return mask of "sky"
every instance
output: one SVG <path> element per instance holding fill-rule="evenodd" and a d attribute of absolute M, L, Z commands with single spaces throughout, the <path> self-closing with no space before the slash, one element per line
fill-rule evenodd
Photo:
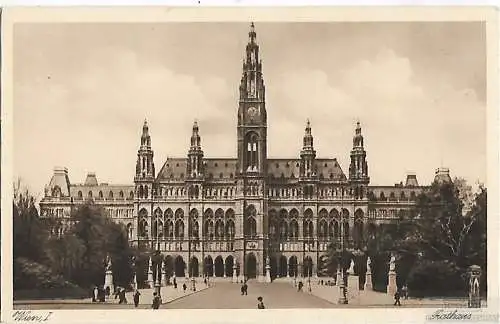
<path fill-rule="evenodd" d="M 132 185 L 143 122 L 148 119 L 156 168 L 158 172 L 167 157 L 186 157 L 193 121 L 198 120 L 205 157 L 235 157 L 238 92 L 245 46 L 248 40 L 249 22 L 240 23 L 127 23 L 15 24 L 14 32 L 14 174 L 35 192 L 43 192 L 43 187 L 49 182 L 55 166 L 67 167 L 71 183 L 83 182 L 87 172 L 95 172 L 100 182 Z M 396 22 L 386 23 L 255 23 L 263 66 L 268 120 L 268 157 L 299 158 L 306 120 L 310 118 L 317 156 L 321 158 L 337 158 L 344 172 L 348 173 L 349 157 L 356 120 L 361 122 L 372 185 L 392 185 L 404 180 L 408 172 L 416 173 L 420 184 L 427 185 L 433 180 L 435 169 L 442 166 L 450 168 L 451 175 L 463 177 L 471 183 L 486 181 L 486 43 L 484 24 L 477 22 Z"/>

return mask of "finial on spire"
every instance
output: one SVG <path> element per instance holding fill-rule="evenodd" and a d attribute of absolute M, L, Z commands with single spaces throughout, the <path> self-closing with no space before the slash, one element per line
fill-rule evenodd
<path fill-rule="evenodd" d="M 148 134 L 148 128 L 149 130 L 148 126 L 147 119 L 145 118 L 143 126 L 143 136 L 147 136 Z"/>
<path fill-rule="evenodd" d="M 250 30 L 249 34 L 250 42 L 253 43 L 256 37 L 255 27 L 253 22 L 251 22 Z"/>

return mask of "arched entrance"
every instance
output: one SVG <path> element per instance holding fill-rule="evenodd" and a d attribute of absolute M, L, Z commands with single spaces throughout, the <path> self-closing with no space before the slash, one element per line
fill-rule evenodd
<path fill-rule="evenodd" d="M 312 258 L 308 256 L 304 258 L 303 267 L 303 275 L 304 277 L 308 277 L 312 276 L 312 269 L 313 265 Z"/>
<path fill-rule="evenodd" d="M 172 277 L 174 273 L 174 261 L 172 257 L 173 256 L 167 255 L 165 258 L 165 271 L 168 278 Z"/>
<path fill-rule="evenodd" d="M 185 263 L 182 257 L 181 256 L 177 256 L 175 260 L 175 273 L 176 277 L 185 277 Z"/>
<path fill-rule="evenodd" d="M 295 277 L 298 275 L 297 270 L 297 257 L 295 256 L 291 256 L 289 259 L 289 273 L 290 277 Z"/>
<path fill-rule="evenodd" d="M 218 277 L 222 277 L 224 274 L 224 264 L 223 260 L 221 256 L 217 256 L 215 260 L 215 265 L 214 263 L 215 269 L 215 276 Z"/>
<path fill-rule="evenodd" d="M 277 265 L 277 261 L 275 256 L 271 256 L 273 257 L 270 257 L 270 271 L 271 279 L 273 280 L 277 277 L 278 271 Z"/>
<path fill-rule="evenodd" d="M 213 275 L 213 261 L 210 255 L 205 258 L 205 264 L 204 275 L 207 276 L 212 277 Z"/>
<path fill-rule="evenodd" d="M 279 272 L 279 276 L 282 277 L 286 277 L 288 272 L 287 261 L 286 257 L 282 255 L 280 258 Z"/>
<path fill-rule="evenodd" d="M 225 273 L 226 277 L 232 277 L 233 273 L 234 260 L 232 256 L 231 255 L 227 257 L 225 261 Z"/>
<path fill-rule="evenodd" d="M 245 265 L 245 274 L 248 279 L 256 278 L 257 274 L 257 261 L 255 255 L 252 253 L 251 253 L 247 255 Z"/>
<path fill-rule="evenodd" d="M 190 266 L 190 277 L 198 277 L 199 275 L 199 263 L 197 258 L 193 256 L 191 259 Z"/>

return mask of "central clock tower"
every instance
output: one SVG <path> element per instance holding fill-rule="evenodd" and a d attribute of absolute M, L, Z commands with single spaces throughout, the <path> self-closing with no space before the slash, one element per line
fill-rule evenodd
<path fill-rule="evenodd" d="M 256 278 L 261 281 L 267 280 L 266 274 L 268 254 L 268 248 L 267 191 L 265 178 L 267 173 L 267 116 L 265 104 L 265 89 L 262 74 L 262 63 L 259 57 L 259 47 L 256 41 L 256 35 L 253 22 L 249 34 L 249 40 L 246 48 L 241 81 L 239 88 L 239 95 L 237 134 L 238 143 L 237 147 L 238 157 L 236 182 L 237 186 L 235 204 L 235 211 L 237 219 L 237 223 L 242 225 L 236 228 L 235 253 L 241 279 L 246 278 Z"/>
<path fill-rule="evenodd" d="M 249 41 L 246 47 L 246 56 L 243 62 L 243 71 L 239 91 L 240 93 L 238 115 L 238 164 L 238 171 L 239 175 L 262 177 L 266 175 L 267 143 L 267 115 L 265 107 L 265 89 L 262 74 L 262 63 L 259 57 L 259 47 L 256 41 L 256 35 L 253 22 L 249 34 Z"/>

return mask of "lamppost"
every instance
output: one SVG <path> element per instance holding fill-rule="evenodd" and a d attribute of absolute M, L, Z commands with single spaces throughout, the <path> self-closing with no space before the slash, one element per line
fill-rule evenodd
<path fill-rule="evenodd" d="M 132 275 L 133 273 L 132 280 L 132 285 L 131 283 L 133 290 L 134 290 L 138 289 L 137 278 L 137 272 L 136 257 L 134 256 L 131 257 L 131 261 Z"/>
<path fill-rule="evenodd" d="M 339 297 L 338 304 L 348 304 L 347 295 L 347 289 L 346 285 L 345 280 L 344 270 L 342 260 L 343 262 L 343 257 L 345 253 L 345 246 L 344 241 L 345 237 L 344 228 L 344 221 L 343 204 L 344 188 L 345 187 L 341 186 L 341 211 L 340 220 L 341 224 L 340 229 L 340 249 L 339 266 L 340 270 Z"/>
<path fill-rule="evenodd" d="M 162 274 L 161 273 L 161 269 L 162 259 L 160 251 L 159 231 L 158 224 L 158 220 L 156 220 L 156 235 L 157 247 L 156 251 L 158 258 L 158 260 L 156 264 L 156 276 L 154 286 L 155 290 L 154 290 L 158 296 L 159 297 L 161 297 L 161 283 L 160 279 Z"/>

